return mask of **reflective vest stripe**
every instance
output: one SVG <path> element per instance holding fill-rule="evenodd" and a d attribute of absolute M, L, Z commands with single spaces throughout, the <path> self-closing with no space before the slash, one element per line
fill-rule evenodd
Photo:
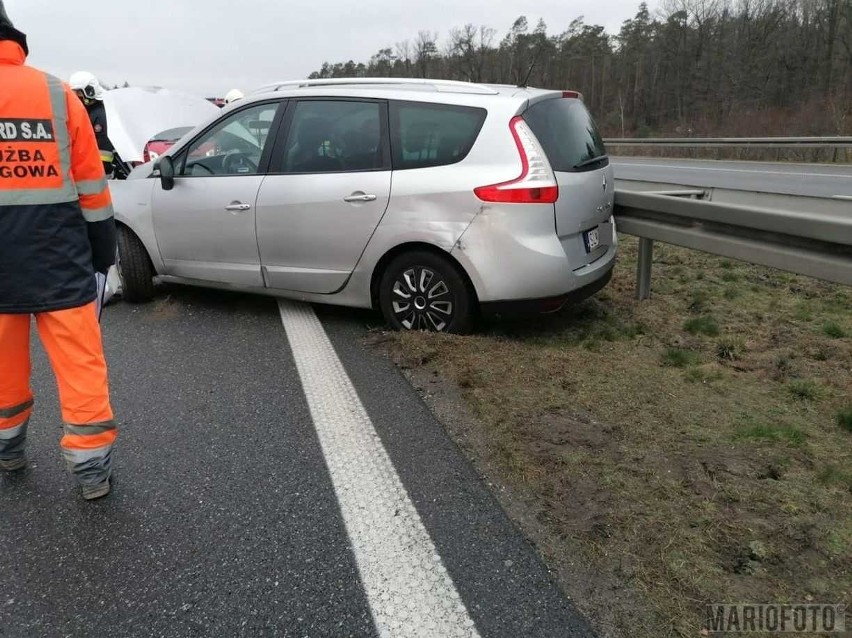
<path fill-rule="evenodd" d="M 59 148 L 60 170 L 63 180 L 63 189 L 70 197 L 67 201 L 72 201 L 78 198 L 78 194 L 72 178 L 71 143 L 68 123 L 67 94 L 65 87 L 61 80 L 50 75 L 46 75 L 53 114 L 52 118 L 54 123 L 54 139 Z"/>
<path fill-rule="evenodd" d="M 105 177 L 104 178 L 93 180 L 84 180 L 75 182 L 77 191 L 80 195 L 99 195 L 108 187 L 108 183 Z"/>
<path fill-rule="evenodd" d="M 114 161 L 114 153 L 106 150 L 99 149 L 101 162 L 110 163 Z"/>
<path fill-rule="evenodd" d="M 48 188 L 36 189 L 6 190 L 0 190 L 0 205 L 44 205 L 62 204 L 72 202 L 76 199 L 76 191 L 72 184 L 70 189 L 66 186 L 53 189 Z"/>
<path fill-rule="evenodd" d="M 114 212 L 111 204 L 103 208 L 95 209 L 81 209 L 86 222 L 93 223 L 107 220 L 113 218 Z"/>

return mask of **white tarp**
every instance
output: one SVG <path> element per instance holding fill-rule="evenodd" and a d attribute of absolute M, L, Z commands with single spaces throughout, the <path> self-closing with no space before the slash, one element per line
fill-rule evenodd
<path fill-rule="evenodd" d="M 168 129 L 199 125 L 221 112 L 219 108 L 206 99 L 189 94 L 157 87 L 129 87 L 104 92 L 103 98 L 106 111 L 109 137 L 121 159 L 126 162 L 143 162 L 143 148 L 153 136 Z"/>

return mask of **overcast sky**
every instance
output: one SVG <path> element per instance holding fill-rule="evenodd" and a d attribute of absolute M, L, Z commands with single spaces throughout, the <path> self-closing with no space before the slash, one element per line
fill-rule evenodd
<path fill-rule="evenodd" d="M 320 67 L 323 61 L 366 61 L 379 49 L 416 36 L 419 30 L 436 31 L 443 41 L 451 28 L 469 23 L 494 27 L 501 38 L 518 16 L 525 14 L 532 28 L 543 17 L 551 34 L 563 32 L 573 19 L 583 16 L 587 24 L 600 24 L 615 34 L 623 21 L 635 15 L 640 0 L 535 0 L 316 0 L 296 3 L 278 0 L 5 0 L 7 11 L 17 27 L 28 34 L 31 64 L 66 79 L 75 70 L 89 70 L 109 84 L 157 85 L 207 96 L 220 96 L 233 86 L 246 90 L 271 81 L 302 78 Z"/>

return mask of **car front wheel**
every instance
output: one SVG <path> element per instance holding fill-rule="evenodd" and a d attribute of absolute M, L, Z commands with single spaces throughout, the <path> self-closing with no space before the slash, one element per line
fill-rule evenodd
<path fill-rule="evenodd" d="M 155 295 L 153 280 L 154 272 L 150 259 L 143 244 L 133 232 L 124 226 L 118 226 L 117 233 L 118 256 L 117 265 L 122 284 L 122 298 L 127 301 L 136 303 L 150 301 Z"/>
<path fill-rule="evenodd" d="M 396 330 L 420 330 L 440 332 L 465 333 L 470 331 L 473 325 L 475 301 L 467 283 L 455 265 L 445 258 L 427 251 L 413 251 L 399 255 L 393 259 L 384 272 L 379 285 L 379 304 L 386 321 Z"/>

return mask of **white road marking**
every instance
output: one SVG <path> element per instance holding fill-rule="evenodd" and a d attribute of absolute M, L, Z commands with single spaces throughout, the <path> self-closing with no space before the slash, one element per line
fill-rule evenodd
<path fill-rule="evenodd" d="M 627 162 L 621 164 L 624 166 L 645 167 L 652 168 L 663 168 L 671 170 L 690 171 L 734 172 L 758 174 L 780 175 L 802 177 L 824 177 L 846 179 L 852 179 L 852 175 L 823 174 L 815 173 L 798 173 L 790 171 L 773 171 L 746 169 L 740 169 L 716 167 L 682 166 L 667 164 L 653 164 L 641 162 Z M 619 162 L 614 162 L 616 170 Z"/>
<path fill-rule="evenodd" d="M 352 546 L 375 624 L 381 636 L 394 637 L 477 638 L 478 632 L 373 426 L 322 325 L 310 305 L 280 300 L 279 309 Z"/>

